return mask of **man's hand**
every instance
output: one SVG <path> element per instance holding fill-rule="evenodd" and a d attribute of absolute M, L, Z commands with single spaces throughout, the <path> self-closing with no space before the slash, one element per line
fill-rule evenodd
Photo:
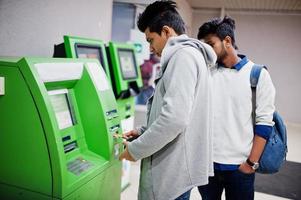
<path fill-rule="evenodd" d="M 131 141 L 135 139 L 139 136 L 138 133 L 138 131 L 136 130 L 132 130 L 128 132 L 127 132 L 122 135 L 122 137 L 128 141 Z"/>
<path fill-rule="evenodd" d="M 119 157 L 119 160 L 123 160 L 123 159 L 131 161 L 136 161 L 134 159 L 130 154 L 128 150 L 128 142 L 124 141 L 123 144 L 125 145 L 125 149 L 121 154 Z"/>
<path fill-rule="evenodd" d="M 243 163 L 239 166 L 239 171 L 241 171 L 243 173 L 248 174 L 255 173 L 255 170 L 251 169 L 253 168 L 245 162 Z"/>

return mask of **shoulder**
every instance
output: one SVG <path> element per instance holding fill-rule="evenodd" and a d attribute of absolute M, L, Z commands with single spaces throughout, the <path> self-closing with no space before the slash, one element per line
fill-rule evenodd
<path fill-rule="evenodd" d="M 182 60 L 182 61 L 190 63 L 193 62 L 196 64 L 200 64 L 204 62 L 205 64 L 205 61 L 203 55 L 200 50 L 197 49 L 193 47 L 191 47 L 187 46 L 189 47 L 184 47 L 177 50 L 173 56 L 172 59 L 177 60 L 177 61 Z"/>
<path fill-rule="evenodd" d="M 270 75 L 268 70 L 266 66 L 262 65 L 263 66 L 260 73 L 259 80 L 260 81 L 269 81 L 270 79 Z"/>
<path fill-rule="evenodd" d="M 203 66 L 205 67 L 206 65 L 203 57 L 201 53 L 200 55 L 197 50 L 195 48 L 191 47 L 184 47 L 186 48 L 181 48 L 176 51 L 172 56 L 168 63 L 165 73 L 168 74 L 173 74 L 174 77 L 176 73 L 177 74 L 182 77 L 186 76 L 190 76 L 193 77 L 198 75 L 201 70 L 200 68 Z"/>
<path fill-rule="evenodd" d="M 266 67 L 264 66 L 266 65 L 257 64 L 251 61 L 248 61 L 248 62 L 244 67 L 248 73 L 249 74 L 251 74 L 253 69 L 254 65 L 257 65 L 262 66 L 258 79 L 258 85 L 261 82 L 265 81 L 269 81 L 266 79 L 270 79 L 270 75 Z"/>

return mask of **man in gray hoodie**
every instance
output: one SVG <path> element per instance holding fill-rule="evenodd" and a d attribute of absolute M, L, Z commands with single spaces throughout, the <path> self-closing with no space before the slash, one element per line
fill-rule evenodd
<path fill-rule="evenodd" d="M 148 100 L 147 123 L 146 127 L 142 127 L 124 134 L 125 139 L 135 139 L 131 142 L 126 143 L 126 148 L 119 158 L 136 161 L 142 158 L 138 198 L 140 200 L 152 200 L 189 199 L 191 189 L 195 186 L 208 184 L 208 177 L 213 175 L 211 128 L 211 108 L 210 77 L 209 68 L 215 64 L 216 56 L 212 48 L 208 45 L 185 35 L 185 25 L 177 11 L 175 1 L 156 1 L 148 6 L 140 16 L 138 22 L 138 29 L 145 33 L 146 39 L 149 43 L 151 51 L 161 57 L 161 69 L 155 80 L 156 87 L 153 96 Z"/>

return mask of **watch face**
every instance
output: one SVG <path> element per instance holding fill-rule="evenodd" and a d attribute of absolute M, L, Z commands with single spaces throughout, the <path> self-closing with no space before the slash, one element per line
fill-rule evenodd
<path fill-rule="evenodd" d="M 259 167 L 259 163 L 257 162 L 251 162 L 249 159 L 249 157 L 246 161 L 249 166 L 254 170 L 258 169 Z"/>
<path fill-rule="evenodd" d="M 259 163 L 253 163 L 255 164 L 251 167 L 255 170 L 259 168 Z"/>

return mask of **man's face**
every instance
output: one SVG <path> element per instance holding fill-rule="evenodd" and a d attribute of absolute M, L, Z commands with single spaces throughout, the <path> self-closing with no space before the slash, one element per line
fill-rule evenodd
<path fill-rule="evenodd" d="M 215 34 L 209 34 L 204 38 L 204 42 L 210 45 L 214 50 L 217 55 L 217 60 L 219 63 L 223 63 L 223 61 L 227 56 L 228 54 L 225 47 L 225 43 L 218 38 Z"/>
<path fill-rule="evenodd" d="M 150 46 L 150 51 L 160 57 L 161 57 L 162 51 L 165 46 L 168 39 L 168 38 L 165 31 L 163 29 L 160 35 L 158 33 L 154 32 L 150 32 L 149 28 L 147 28 L 144 33 L 145 33 L 146 39 L 148 42 Z"/>

